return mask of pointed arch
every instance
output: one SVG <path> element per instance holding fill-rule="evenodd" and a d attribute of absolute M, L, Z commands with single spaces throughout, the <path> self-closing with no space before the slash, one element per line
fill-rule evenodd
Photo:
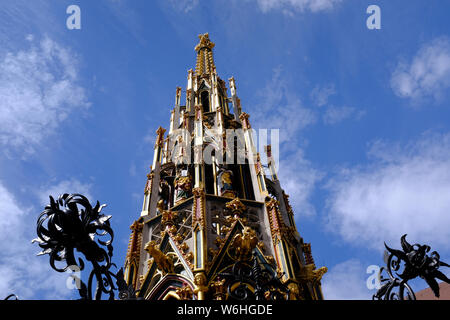
<path fill-rule="evenodd" d="M 208 90 L 204 90 L 199 93 L 199 95 L 200 99 L 204 114 L 205 113 L 212 111 L 210 109 L 211 102 L 210 104 L 210 93 Z"/>
<path fill-rule="evenodd" d="M 193 283 L 188 279 L 180 275 L 169 274 L 163 277 L 163 278 L 145 297 L 146 300 L 166 300 L 170 297 L 181 300 L 181 299 L 175 290 L 183 288 L 188 286 L 193 292 L 195 287 Z"/>

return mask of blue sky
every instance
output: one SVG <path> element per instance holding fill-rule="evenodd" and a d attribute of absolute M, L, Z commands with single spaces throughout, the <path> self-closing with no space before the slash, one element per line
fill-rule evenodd
<path fill-rule="evenodd" d="M 238 94 L 254 128 L 280 129 L 280 150 L 279 177 L 293 204 L 298 228 L 305 241 L 311 242 L 316 264 L 330 269 L 322 281 L 325 299 L 368 299 L 374 292 L 366 288 L 366 269 L 370 264 L 382 265 L 383 240 L 398 248 L 400 235 L 407 233 L 410 242 L 426 242 L 440 253 L 444 261 L 450 261 L 449 231 L 450 219 L 450 23 L 447 18 L 450 7 L 448 2 L 337 0 L 177 0 L 13 1 L 0 0 L 0 276 L 0 297 L 13 292 L 26 299 L 73 298 L 77 295 L 65 287 L 66 276 L 49 270 L 46 257 L 35 257 L 39 247 L 31 245 L 36 220 L 50 194 L 56 196 L 62 192 L 80 192 L 109 206 L 104 211 L 113 216 L 112 224 L 116 233 L 114 262 L 122 266 L 125 257 L 130 225 L 139 216 L 146 177 L 152 160 L 155 131 L 159 125 L 167 128 L 177 86 L 186 87 L 188 69 L 195 67 L 195 47 L 198 34 L 208 32 L 215 43 L 215 60 L 220 78 L 235 76 Z M 381 7 L 381 30 L 368 30 L 366 8 L 373 3 Z M 71 3 L 81 7 L 81 30 L 68 30 L 66 9 Z M 414 284 L 416 289 L 425 288 L 421 281 Z"/>

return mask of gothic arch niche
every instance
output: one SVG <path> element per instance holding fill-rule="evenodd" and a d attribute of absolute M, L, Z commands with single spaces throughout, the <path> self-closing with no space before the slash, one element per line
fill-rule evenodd
<path fill-rule="evenodd" d="M 162 300 L 181 300 L 181 299 L 176 292 L 172 291 L 169 292 L 164 296 Z"/>
<path fill-rule="evenodd" d="M 215 169 L 215 164 L 213 164 L 214 158 L 215 160 L 216 149 L 215 145 L 214 145 L 210 143 L 203 150 L 204 154 L 203 159 L 205 161 L 204 165 L 205 175 L 205 190 L 207 194 L 216 194 L 215 187 L 216 184 L 214 180 L 216 176 Z"/>
<path fill-rule="evenodd" d="M 196 298 L 194 294 L 194 286 L 191 281 L 186 278 L 182 276 L 169 274 L 164 277 L 156 286 L 146 297 L 145 300 L 192 300 Z"/>
<path fill-rule="evenodd" d="M 204 113 L 210 112 L 210 96 L 209 91 L 205 90 L 202 90 L 199 95 L 203 110 Z"/>
<path fill-rule="evenodd" d="M 245 194 L 245 198 L 249 200 L 255 200 L 255 196 L 253 188 L 251 175 L 250 171 L 249 162 L 247 158 L 245 158 L 245 164 L 241 166 L 242 170 L 242 176 L 244 184 L 243 189 L 244 187 Z"/>

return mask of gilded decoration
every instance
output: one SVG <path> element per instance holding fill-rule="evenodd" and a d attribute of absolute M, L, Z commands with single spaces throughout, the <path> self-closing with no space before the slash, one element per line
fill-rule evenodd
<path fill-rule="evenodd" d="M 196 222 L 200 224 L 201 228 L 205 228 L 205 209 L 204 205 L 205 199 L 205 192 L 203 188 L 194 188 L 193 190 L 194 200 L 193 209 L 192 226 L 195 226 Z"/>
<path fill-rule="evenodd" d="M 142 232 L 143 224 L 137 221 L 133 221 L 135 222 L 130 226 L 131 232 L 128 249 L 127 255 L 127 259 L 130 261 L 139 258 L 141 240 L 142 238 Z"/>
<path fill-rule="evenodd" d="M 218 248 L 221 248 L 224 243 L 226 240 L 226 238 L 222 238 L 219 236 L 217 236 L 214 242 Z"/>
<path fill-rule="evenodd" d="M 195 290 L 194 288 L 194 293 L 197 295 L 199 300 L 204 300 L 204 293 L 208 291 L 207 280 L 205 274 L 202 272 L 198 273 L 196 273 L 194 277 L 194 283 L 196 286 Z"/>
<path fill-rule="evenodd" d="M 144 193 L 150 193 L 151 191 L 154 174 L 151 170 L 152 170 L 152 168 L 150 165 L 150 172 L 151 173 L 147 174 L 147 181 L 145 186 Z"/>
<path fill-rule="evenodd" d="M 326 267 L 322 267 L 318 269 L 317 270 L 314 264 L 308 264 L 304 266 L 303 266 L 300 271 L 300 277 L 301 281 L 305 282 L 309 282 L 316 283 L 320 282 L 323 276 L 328 270 Z"/>
<path fill-rule="evenodd" d="M 184 252 L 188 250 L 189 248 L 188 244 L 185 242 L 184 242 L 179 246 L 179 250 L 180 248 L 182 252 Z"/>
<path fill-rule="evenodd" d="M 231 247 L 234 248 L 235 253 L 238 260 L 247 260 L 251 258 L 253 249 L 257 246 L 258 239 L 254 230 L 249 227 L 244 227 L 241 234 L 236 234 L 233 239 L 231 243 Z"/>
<path fill-rule="evenodd" d="M 199 51 L 200 50 L 203 48 L 207 48 L 210 50 L 212 50 L 213 49 L 215 45 L 214 43 L 210 41 L 209 37 L 209 33 L 204 33 L 206 34 L 201 34 L 198 36 L 200 41 L 195 48 L 195 51 Z"/>
<path fill-rule="evenodd" d="M 267 208 L 268 214 L 270 227 L 272 234 L 272 239 L 275 244 L 277 236 L 279 238 L 283 238 L 290 241 L 291 243 L 295 243 L 295 237 L 294 235 L 296 231 L 295 227 L 288 227 L 285 223 L 281 215 L 279 208 L 279 203 L 276 199 L 272 199 L 265 203 Z"/>
<path fill-rule="evenodd" d="M 255 166 L 256 172 L 258 175 L 264 173 L 261 171 L 263 171 L 260 158 L 260 154 L 258 152 L 256 156 L 256 161 Z"/>
<path fill-rule="evenodd" d="M 232 172 L 228 170 L 226 170 L 221 173 L 219 177 L 220 187 L 220 195 L 224 197 L 236 198 L 236 193 L 233 188 L 232 181 Z"/>
<path fill-rule="evenodd" d="M 191 196 L 192 188 L 192 178 L 189 176 L 177 176 L 175 179 L 175 183 L 176 197 L 175 204 L 177 204 L 185 200 Z"/>
<path fill-rule="evenodd" d="M 215 69 L 212 52 L 212 48 L 216 45 L 210 41 L 208 33 L 201 35 L 199 35 L 200 43 L 194 48 L 197 52 L 196 71 L 197 76 L 201 76 L 203 77 L 208 76 L 211 72 L 215 72 Z M 201 50 L 205 48 L 207 50 Z"/>
<path fill-rule="evenodd" d="M 264 256 L 267 262 L 272 265 L 275 265 L 275 260 L 273 256 L 269 255 L 266 255 Z"/>
<path fill-rule="evenodd" d="M 161 199 L 157 202 L 156 211 L 156 215 L 159 215 L 163 213 L 164 209 L 164 201 L 165 200 Z"/>
<path fill-rule="evenodd" d="M 188 262 L 192 262 L 194 257 L 193 253 L 192 252 L 188 252 L 185 257 Z M 192 265 L 190 265 L 191 267 L 192 269 Z"/>
<path fill-rule="evenodd" d="M 225 300 L 226 298 L 226 293 L 227 289 L 225 285 L 226 279 L 217 279 L 210 284 L 211 289 L 213 290 L 214 294 L 213 293 L 214 300 Z"/>
<path fill-rule="evenodd" d="M 177 288 L 175 291 L 175 293 L 179 296 L 181 300 L 192 300 L 193 295 L 193 291 L 192 290 L 189 286 L 186 285 L 181 288 Z"/>
<path fill-rule="evenodd" d="M 270 199 L 266 204 L 266 205 L 268 212 L 270 227 L 272 233 L 272 237 L 275 242 L 275 235 L 281 236 L 281 229 L 283 225 L 283 224 L 280 218 L 278 207 L 278 201 L 274 199 Z"/>
<path fill-rule="evenodd" d="M 314 260 L 312 256 L 311 248 L 311 244 L 309 243 L 303 243 L 302 246 L 302 250 L 304 255 L 305 261 L 308 266 L 308 264 L 315 265 Z"/>
<path fill-rule="evenodd" d="M 228 233 L 231 229 L 231 228 L 225 225 L 222 225 L 220 228 L 220 233 L 222 234 L 226 234 L 224 235 L 228 234 Z"/>
<path fill-rule="evenodd" d="M 226 203 L 225 207 L 230 210 L 235 217 L 241 217 L 243 213 L 247 208 L 240 200 L 238 197 L 237 197 L 233 199 L 233 200 Z"/>
<path fill-rule="evenodd" d="M 162 213 L 161 223 L 163 227 L 169 226 L 170 227 L 175 226 L 175 221 L 178 217 L 178 212 L 176 211 L 167 210 L 163 210 Z"/>
<path fill-rule="evenodd" d="M 178 249 L 190 268 L 193 269 L 193 264 L 191 263 L 194 257 L 192 252 L 186 252 L 190 249 L 187 243 L 181 241 L 185 238 L 178 233 L 177 234 L 177 229 L 174 225 L 168 229 L 170 237 L 174 240 L 175 244 L 175 245 Z"/>
<path fill-rule="evenodd" d="M 156 242 L 152 240 L 147 243 L 144 248 L 149 254 L 153 259 L 153 263 L 154 261 L 159 269 L 165 273 L 173 273 L 174 271 L 174 265 L 173 260 L 163 253 L 157 246 Z"/>
<path fill-rule="evenodd" d="M 285 202 L 286 208 L 289 214 L 294 215 L 293 210 L 290 204 L 289 199 L 289 195 L 288 195 L 283 192 L 283 197 Z"/>
<path fill-rule="evenodd" d="M 293 282 L 292 282 L 288 284 L 289 294 L 290 301 L 291 300 L 303 300 L 302 294 L 302 290 L 297 283 Z"/>
<path fill-rule="evenodd" d="M 249 120 L 249 114 L 242 112 L 239 116 L 239 118 L 241 121 L 244 130 L 245 129 L 251 129 L 251 126 Z"/>
<path fill-rule="evenodd" d="M 172 235 L 176 233 L 177 231 L 177 227 L 175 225 L 171 225 L 167 227 L 167 229 L 169 233 L 170 234 Z"/>
<path fill-rule="evenodd" d="M 164 134 L 166 131 L 165 129 L 160 126 L 157 130 L 156 132 L 157 134 L 157 138 L 155 143 L 155 147 L 156 146 L 162 147 L 163 146 L 164 138 Z"/>
<path fill-rule="evenodd" d="M 265 249 L 265 245 L 264 242 L 260 241 L 259 241 L 257 245 L 258 248 L 262 251 L 266 250 Z"/>
<path fill-rule="evenodd" d="M 173 236 L 174 241 L 178 242 L 176 243 L 180 243 L 182 242 L 184 238 L 181 234 L 177 233 Z"/>

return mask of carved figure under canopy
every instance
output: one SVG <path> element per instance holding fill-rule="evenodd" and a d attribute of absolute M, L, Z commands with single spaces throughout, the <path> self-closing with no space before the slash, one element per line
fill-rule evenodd
<path fill-rule="evenodd" d="M 250 258 L 253 250 L 256 246 L 258 242 L 258 239 L 254 230 L 249 227 L 244 227 L 241 234 L 237 234 L 233 239 L 232 245 L 236 251 L 237 256 L 239 260 L 243 259 Z"/>
<path fill-rule="evenodd" d="M 192 184 L 191 177 L 189 176 L 177 176 L 175 180 L 175 188 L 176 192 L 175 203 L 176 203 L 185 199 L 189 198 L 192 194 Z"/>
<path fill-rule="evenodd" d="M 162 252 L 157 246 L 156 242 L 154 241 L 149 241 L 146 245 L 144 249 L 146 250 L 153 259 L 154 263 L 155 262 L 159 269 L 166 273 L 173 273 L 174 269 L 174 267 L 173 260 L 171 259 Z"/>
<path fill-rule="evenodd" d="M 220 195 L 226 197 L 231 197 L 235 198 L 236 194 L 233 188 L 232 181 L 233 175 L 231 171 L 227 170 L 222 172 L 219 176 Z"/>

